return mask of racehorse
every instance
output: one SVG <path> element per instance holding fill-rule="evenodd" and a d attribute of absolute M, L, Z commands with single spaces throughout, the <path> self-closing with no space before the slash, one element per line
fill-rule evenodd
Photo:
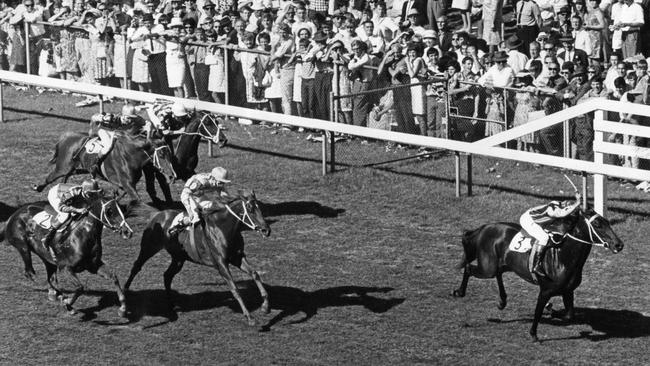
<path fill-rule="evenodd" d="M 84 291 L 84 287 L 76 274 L 85 270 L 109 280 L 115 284 L 120 305 L 118 312 L 120 316 L 126 316 L 126 305 L 124 293 L 115 274 L 102 260 L 102 247 L 101 238 L 103 226 L 119 233 L 126 239 L 131 237 L 133 232 L 126 222 L 125 217 L 115 197 L 109 198 L 103 197 L 99 194 L 93 194 L 90 199 L 87 213 L 78 216 L 76 220 L 73 219 L 63 231 L 58 232 L 52 241 L 52 247 L 58 253 L 56 262 L 41 240 L 47 233 L 48 229 L 40 226 L 35 220 L 35 216 L 45 210 L 49 212 L 53 209 L 45 202 L 40 202 L 24 205 L 14 212 L 0 230 L 0 241 L 6 240 L 17 249 L 24 263 L 24 274 L 27 278 L 33 280 L 35 273 L 32 263 L 31 252 L 35 253 L 44 262 L 49 287 L 48 298 L 53 301 L 60 298 L 66 309 L 72 314 L 76 313 L 72 305 Z M 65 297 L 59 288 L 56 273 L 58 266 L 72 277 L 75 288 L 72 297 Z"/>
<path fill-rule="evenodd" d="M 460 287 L 452 292 L 454 297 L 464 297 L 469 277 L 486 278 L 496 277 L 499 290 L 500 301 L 498 306 L 500 310 L 505 309 L 507 297 L 501 276 L 505 272 L 512 271 L 528 282 L 539 285 L 539 292 L 532 326 L 529 333 L 533 341 L 538 341 L 537 328 L 545 306 L 552 296 L 562 296 L 566 312 L 564 318 L 569 321 L 574 318 L 574 291 L 581 284 L 583 268 L 593 245 L 607 247 L 614 253 L 620 252 L 624 245 L 613 231 L 608 220 L 589 208 L 587 211 L 578 210 L 566 219 L 567 234 L 556 244 L 552 244 L 543 258 L 543 264 L 547 277 L 533 276 L 528 267 L 530 251 L 522 253 L 510 250 L 509 246 L 513 238 L 521 229 L 520 225 L 513 223 L 496 223 L 483 225 L 477 229 L 465 232 L 462 239 L 464 254 L 459 266 L 465 269 Z M 469 264 L 474 260 L 478 261 L 476 265 Z"/>
<path fill-rule="evenodd" d="M 215 267 L 228 284 L 232 294 L 239 304 L 244 315 L 252 327 L 255 323 L 244 303 L 233 280 L 229 267 L 232 264 L 252 277 L 260 292 L 263 302 L 261 308 L 264 313 L 269 313 L 269 298 L 259 275 L 250 265 L 244 253 L 243 230 L 250 229 L 259 232 L 264 236 L 269 236 L 271 231 L 262 214 L 253 191 L 240 191 L 238 197 L 226 204 L 226 209 L 212 212 L 208 209 L 204 211 L 202 224 L 197 224 L 193 231 L 185 230 L 177 234 L 170 234 L 168 230 L 181 210 L 167 210 L 159 212 L 151 219 L 142 236 L 139 255 L 133 265 L 125 286 L 127 291 L 134 278 L 140 271 L 145 262 L 164 248 L 172 256 L 172 262 L 164 273 L 164 284 L 168 300 L 172 304 L 171 284 L 174 277 L 182 268 L 185 261 Z"/>
<path fill-rule="evenodd" d="M 183 180 L 186 180 L 196 173 L 195 169 L 198 164 L 198 149 L 201 138 L 216 143 L 219 147 L 223 147 L 227 144 L 227 139 L 219 122 L 215 116 L 209 113 L 199 112 L 194 112 L 193 117 L 186 127 L 184 132 L 181 132 L 174 149 L 174 166 L 177 177 Z M 167 137 L 166 138 L 170 146 L 172 146 L 171 138 Z"/>
<path fill-rule="evenodd" d="M 133 201 L 141 201 L 135 187 L 144 172 L 146 189 L 154 204 L 158 204 L 162 201 L 157 197 L 154 182 L 154 178 L 158 181 L 167 202 L 173 202 L 168 182 L 175 179 L 173 167 L 173 158 L 170 150 L 163 140 L 143 140 L 132 136 L 124 132 L 115 132 L 115 141 L 112 148 L 101 164 L 101 177 L 123 189 Z M 43 184 L 34 186 L 35 191 L 41 192 L 46 186 L 60 178 L 66 182 L 71 175 L 90 171 L 94 162 L 87 152 L 84 146 L 88 139 L 87 135 L 74 132 L 65 132 L 55 146 L 55 151 L 50 163 L 55 165 L 55 169 L 47 177 Z"/>

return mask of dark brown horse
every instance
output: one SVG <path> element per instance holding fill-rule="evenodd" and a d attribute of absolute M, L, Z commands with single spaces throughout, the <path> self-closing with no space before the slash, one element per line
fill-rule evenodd
<path fill-rule="evenodd" d="M 120 316 L 126 316 L 126 306 L 124 293 L 114 273 L 102 260 L 102 245 L 101 238 L 103 226 L 119 233 L 125 238 L 131 238 L 132 231 L 126 222 L 125 217 L 115 198 L 104 198 L 99 195 L 94 195 L 90 200 L 87 213 L 79 216 L 76 220 L 72 221 L 66 229 L 57 233 L 51 243 L 57 254 L 57 263 L 53 259 L 49 251 L 40 240 L 46 235 L 48 230 L 40 227 L 33 219 L 36 214 L 50 206 L 45 202 L 40 202 L 24 205 L 11 215 L 4 226 L 0 228 L 0 241 L 5 240 L 17 249 L 24 263 L 24 275 L 28 278 L 33 280 L 35 273 L 32 263 L 31 253 L 35 253 L 44 263 L 46 270 L 49 287 L 48 298 L 53 301 L 59 298 L 69 312 L 74 313 L 73 304 L 84 291 L 84 286 L 76 275 L 84 270 L 110 280 L 115 284 L 120 305 L 119 312 Z M 56 275 L 57 266 L 72 276 L 75 287 L 75 291 L 71 297 L 64 297 L 58 286 Z"/>
<path fill-rule="evenodd" d="M 513 271 L 527 282 L 539 284 L 540 289 L 530 334 L 533 340 L 537 341 L 537 328 L 545 306 L 552 296 L 562 296 L 565 308 L 565 320 L 571 320 L 574 316 L 574 290 L 580 285 L 582 278 L 582 270 L 593 245 L 608 247 L 613 253 L 617 253 L 623 249 L 623 243 L 612 230 L 608 221 L 590 209 L 585 212 L 579 210 L 567 219 L 568 234 L 557 244 L 549 248 L 543 260 L 544 267 L 547 277 L 533 277 L 529 270 L 528 263 L 530 251 L 522 253 L 510 250 L 509 245 L 514 236 L 521 230 L 520 225 L 513 223 L 497 223 L 484 225 L 474 230 L 465 232 L 462 239 L 464 254 L 460 265 L 464 270 L 462 282 L 459 288 L 453 291 L 453 296 L 464 298 L 469 277 L 486 278 L 496 277 L 500 296 L 499 309 L 505 309 L 507 296 L 503 285 L 502 276 L 504 272 Z M 477 264 L 470 264 L 475 260 Z"/>
<path fill-rule="evenodd" d="M 154 178 L 158 181 L 167 202 L 173 202 L 168 182 L 174 180 L 173 159 L 169 147 L 161 140 L 154 140 L 148 141 L 123 132 L 115 132 L 115 141 L 113 147 L 101 164 L 101 177 L 125 191 L 133 201 L 141 201 L 136 189 L 136 185 L 144 172 L 146 183 L 146 189 L 155 205 L 161 202 L 156 193 Z M 47 177 L 44 183 L 33 188 L 40 192 L 48 185 L 60 178 L 66 180 L 74 174 L 87 172 L 91 170 L 94 161 L 86 152 L 84 145 L 88 138 L 85 134 L 73 132 L 66 132 L 61 137 L 55 147 L 54 157 L 49 162 L 55 165 L 55 169 Z"/>
<path fill-rule="evenodd" d="M 185 131 L 181 133 L 174 148 L 174 168 L 178 178 L 185 180 L 189 179 L 192 175 L 196 174 L 195 169 L 198 164 L 198 148 L 202 139 L 212 142 L 223 148 L 227 142 L 220 119 L 212 114 L 201 112 L 194 112 L 192 118 L 185 128 Z M 170 136 L 166 138 L 170 146 L 173 146 Z"/>
<path fill-rule="evenodd" d="M 232 264 L 253 278 L 263 299 L 262 312 L 269 313 L 269 300 L 259 275 L 250 265 L 244 253 L 244 242 L 241 231 L 248 229 L 260 232 L 264 236 L 270 235 L 271 230 L 263 217 L 253 192 L 241 191 L 239 197 L 227 204 L 227 209 L 203 214 L 204 220 L 201 225 L 197 225 L 193 231 L 185 230 L 177 234 L 170 234 L 168 231 L 174 219 L 181 211 L 175 210 L 167 210 L 159 212 L 151 219 L 142 236 L 139 256 L 134 263 L 125 285 L 127 291 L 134 278 L 139 272 L 146 261 L 164 248 L 172 256 L 172 261 L 164 275 L 164 284 L 168 299 L 172 303 L 171 285 L 173 278 L 182 268 L 185 260 L 200 264 L 215 267 L 228 284 L 231 292 L 239 304 L 250 325 L 255 324 L 241 297 L 233 280 L 229 267 Z"/>

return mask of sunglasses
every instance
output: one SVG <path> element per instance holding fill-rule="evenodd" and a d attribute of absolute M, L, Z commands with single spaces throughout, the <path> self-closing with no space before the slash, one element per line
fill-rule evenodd
<path fill-rule="evenodd" d="M 592 73 L 596 73 L 596 71 L 591 70 L 587 72 L 591 74 Z"/>
<path fill-rule="evenodd" d="M 548 48 L 544 48 L 545 51 L 550 51 L 554 49 L 555 48 L 552 47 Z"/>
<path fill-rule="evenodd" d="M 548 68 L 549 71 L 557 71 L 560 69 L 556 68 Z"/>

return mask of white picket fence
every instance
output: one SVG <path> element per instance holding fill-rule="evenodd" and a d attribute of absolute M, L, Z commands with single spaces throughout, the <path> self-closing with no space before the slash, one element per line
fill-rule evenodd
<path fill-rule="evenodd" d="M 119 98 L 148 103 L 161 99 L 180 102 L 189 108 L 235 117 L 272 122 L 322 131 L 322 172 L 326 175 L 328 159 L 328 144 L 334 144 L 333 132 L 399 143 L 453 151 L 468 154 L 468 192 L 471 192 L 471 158 L 472 154 L 556 167 L 574 171 L 578 171 L 594 175 L 594 206 L 596 211 L 604 214 L 605 210 L 606 191 L 605 186 L 607 176 L 640 181 L 650 181 L 650 171 L 612 165 L 603 163 L 603 153 L 650 158 L 650 149 L 642 148 L 633 148 L 619 144 L 610 143 L 604 140 L 604 133 L 620 133 L 650 138 L 650 127 L 625 124 L 605 120 L 604 111 L 650 116 L 650 106 L 599 99 L 594 99 L 531 122 L 472 143 L 380 130 L 282 114 L 267 112 L 232 106 L 110 87 L 88 84 L 5 71 L 0 71 L 0 83 L 18 83 L 62 90 L 91 95 Z M 594 162 L 507 149 L 499 145 L 522 136 L 591 112 L 595 112 Z M 456 180 L 457 184 L 456 193 L 460 194 L 460 161 L 457 154 Z M 2 120 L 3 99 L 0 87 L 0 120 Z M 330 164 L 334 165 L 333 148 L 330 153 Z"/>

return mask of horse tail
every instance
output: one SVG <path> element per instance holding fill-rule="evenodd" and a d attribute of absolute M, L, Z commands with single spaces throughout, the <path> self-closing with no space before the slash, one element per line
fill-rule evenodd
<path fill-rule="evenodd" d="M 480 230 L 482 230 L 482 227 L 477 229 L 464 231 L 461 239 L 463 247 L 463 256 L 460 262 L 455 268 L 461 269 L 471 262 L 477 258 L 477 246 L 476 242 L 475 237 Z"/>

